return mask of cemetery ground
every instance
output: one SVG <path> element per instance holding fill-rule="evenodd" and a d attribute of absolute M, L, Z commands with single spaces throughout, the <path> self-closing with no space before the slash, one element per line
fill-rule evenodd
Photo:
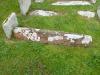
<path fill-rule="evenodd" d="M 96 12 L 97 8 L 100 4 L 100 0 L 97 0 L 97 3 L 89 6 L 52 6 L 51 3 L 55 0 L 47 0 L 43 3 L 40 4 L 32 2 L 32 4 L 29 10 L 30 11 L 36 10 L 37 9 L 41 9 L 55 11 L 61 14 L 57 16 L 48 17 L 36 16 L 29 16 L 29 14 L 26 15 L 28 16 L 23 16 L 21 15 L 19 7 L 18 2 L 17 0 L 0 0 L 0 75 L 99 75 L 100 73 L 100 19 L 98 19 L 97 14 L 95 18 L 89 18 L 83 17 L 77 14 L 77 11 L 80 10 L 88 10 Z M 4 32 L 2 28 L 2 23 L 9 14 L 11 14 L 11 12 L 16 12 L 18 19 L 19 25 L 22 27 L 29 27 L 42 29 L 46 29 L 60 31 L 75 33 L 83 34 L 87 34 L 92 36 L 93 37 L 93 41 L 91 45 L 88 47 L 74 47 L 58 45 L 46 44 L 44 44 L 36 42 L 22 40 L 18 40 L 13 37 L 11 40 L 7 40 L 5 36 Z"/>

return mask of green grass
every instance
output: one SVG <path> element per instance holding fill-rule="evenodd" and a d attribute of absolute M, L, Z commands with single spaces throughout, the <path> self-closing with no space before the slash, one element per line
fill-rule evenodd
<path fill-rule="evenodd" d="M 100 21 L 97 16 L 95 18 L 89 19 L 77 15 L 77 11 L 80 10 L 88 10 L 95 11 L 96 13 L 97 7 L 98 5 L 99 7 L 100 1 L 98 0 L 97 1 L 97 3 L 90 6 L 51 6 L 50 3 L 54 1 L 52 0 L 48 0 L 42 4 L 38 4 L 33 2 L 31 7 L 30 10 L 31 11 L 37 9 L 52 10 L 61 13 L 63 13 L 63 15 L 51 17 L 46 17 L 28 16 L 23 16 L 21 15 L 17 0 L 0 0 L 0 75 L 99 75 L 100 73 Z M 2 23 L 11 12 L 16 12 L 20 26 L 22 26 L 44 29 L 55 30 L 67 32 L 83 34 L 88 34 L 92 36 L 93 38 L 93 43 L 88 48 L 80 47 L 71 47 L 59 45 L 44 44 L 36 42 L 26 41 L 21 40 L 17 40 L 14 38 L 11 39 L 13 40 L 7 40 L 4 33 L 2 29 Z"/>

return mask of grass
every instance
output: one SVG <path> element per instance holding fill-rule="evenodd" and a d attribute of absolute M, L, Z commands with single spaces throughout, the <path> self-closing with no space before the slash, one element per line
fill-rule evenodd
<path fill-rule="evenodd" d="M 52 17 L 43 17 L 31 16 L 33 17 L 26 15 L 28 16 L 23 16 L 21 15 L 17 0 L 0 0 L 0 75 L 99 75 L 100 73 L 100 21 L 97 16 L 95 18 L 89 19 L 77 15 L 77 11 L 80 10 L 88 10 L 95 11 L 96 13 L 97 7 L 98 5 L 99 7 L 100 1 L 98 0 L 97 1 L 97 3 L 90 6 L 51 6 L 50 3 L 54 1 L 52 0 L 48 0 L 42 4 L 38 4 L 33 2 L 31 6 L 30 11 L 37 9 L 52 10 L 61 13 L 63 13 L 63 15 Z M 13 40 L 7 40 L 4 33 L 2 29 L 2 23 L 11 12 L 16 12 L 20 26 L 22 26 L 44 29 L 55 30 L 68 32 L 75 33 L 84 34 L 88 34 L 92 36 L 93 38 L 93 43 L 88 48 L 80 47 L 71 47 L 59 45 L 44 44 L 36 42 L 27 41 L 21 40 L 17 40 L 14 38 L 11 39 Z"/>

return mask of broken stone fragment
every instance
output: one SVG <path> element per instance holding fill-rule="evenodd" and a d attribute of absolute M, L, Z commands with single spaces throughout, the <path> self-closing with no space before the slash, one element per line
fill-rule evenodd
<path fill-rule="evenodd" d="M 44 2 L 44 0 L 35 0 L 36 3 L 40 3 Z"/>
<path fill-rule="evenodd" d="M 56 2 L 51 4 L 54 5 L 63 5 L 67 6 L 74 5 L 91 5 L 91 3 L 87 1 L 58 1 Z"/>
<path fill-rule="evenodd" d="M 10 39 L 12 34 L 13 29 L 18 26 L 18 23 L 17 18 L 15 13 L 12 13 L 3 23 L 3 29 L 5 33 L 7 38 Z"/>
<path fill-rule="evenodd" d="M 35 10 L 35 11 L 30 12 L 31 17 L 32 15 L 39 16 L 53 16 L 58 15 L 56 12 L 50 11 L 39 10 Z"/>
<path fill-rule="evenodd" d="M 82 16 L 89 17 L 87 18 L 91 18 L 95 17 L 95 12 L 87 11 L 78 11 L 78 14 Z"/>
<path fill-rule="evenodd" d="M 20 7 L 21 13 L 24 15 L 26 15 L 27 11 L 28 13 L 29 8 L 31 5 L 31 0 L 18 0 Z"/>
<path fill-rule="evenodd" d="M 92 37 L 88 35 L 84 35 L 72 34 L 61 32 L 47 30 L 35 29 L 29 28 L 17 27 L 13 30 L 14 36 L 18 39 L 22 39 L 27 40 L 36 41 L 44 43 L 60 44 L 64 45 L 73 46 L 88 46 L 92 41 Z"/>

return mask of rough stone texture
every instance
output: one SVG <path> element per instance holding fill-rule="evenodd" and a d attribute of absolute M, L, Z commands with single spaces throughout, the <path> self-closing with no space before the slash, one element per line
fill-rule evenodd
<path fill-rule="evenodd" d="M 27 15 L 26 14 L 28 11 L 31 4 L 31 0 L 18 0 L 20 6 L 21 12 L 23 15 Z"/>
<path fill-rule="evenodd" d="M 97 14 L 100 20 L 100 5 L 97 10 Z"/>
<path fill-rule="evenodd" d="M 90 5 L 92 4 L 87 1 L 59 1 L 51 4 L 54 5 L 67 5 L 65 6 L 74 5 Z"/>
<path fill-rule="evenodd" d="M 14 36 L 18 39 L 22 39 L 26 40 L 37 41 L 44 43 L 60 44 L 64 45 L 73 46 L 88 46 L 92 41 L 92 37 L 88 35 L 84 35 L 72 34 L 62 32 L 54 31 L 47 30 L 35 29 L 30 28 L 16 27 L 13 32 L 14 32 Z"/>
<path fill-rule="evenodd" d="M 82 16 L 89 17 L 87 18 L 91 18 L 95 17 L 95 13 L 90 11 L 78 11 L 78 14 Z"/>
<path fill-rule="evenodd" d="M 17 14 L 13 13 L 3 22 L 3 29 L 5 33 L 7 38 L 10 39 L 12 34 L 13 29 L 17 26 L 18 26 L 17 17 L 16 19 L 16 15 Z"/>
<path fill-rule="evenodd" d="M 41 16 L 51 16 L 58 15 L 56 12 L 50 11 L 39 10 L 35 10 L 35 11 L 30 12 L 31 17 L 32 15 Z"/>
<path fill-rule="evenodd" d="M 44 2 L 44 0 L 35 0 L 36 3 L 40 3 Z"/>
<path fill-rule="evenodd" d="M 96 0 L 90 0 L 92 4 L 93 3 L 96 3 Z"/>

